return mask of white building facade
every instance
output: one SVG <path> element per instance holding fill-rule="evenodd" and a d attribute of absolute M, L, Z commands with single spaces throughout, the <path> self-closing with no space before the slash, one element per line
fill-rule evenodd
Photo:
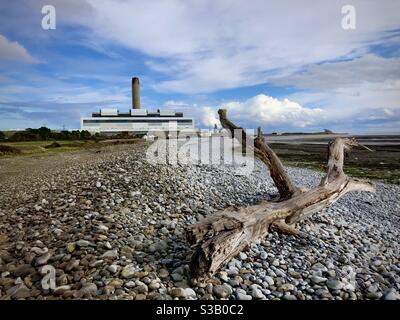
<path fill-rule="evenodd" d="M 114 134 L 122 132 L 143 133 L 158 131 L 163 131 L 167 132 L 172 131 L 191 130 L 195 130 L 194 118 L 183 117 L 183 113 L 169 110 L 158 110 L 155 112 L 151 112 L 145 109 L 132 109 L 128 112 L 121 112 L 117 109 L 101 109 L 100 112 L 92 113 L 92 117 L 81 118 L 81 130 L 86 130 L 92 133 L 97 133 Z"/>

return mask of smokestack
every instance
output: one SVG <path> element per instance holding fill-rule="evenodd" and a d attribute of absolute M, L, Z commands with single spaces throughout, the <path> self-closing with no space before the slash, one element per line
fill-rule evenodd
<path fill-rule="evenodd" d="M 139 79 L 138 77 L 134 77 L 133 79 L 132 77 L 132 109 L 140 109 L 140 84 Z"/>

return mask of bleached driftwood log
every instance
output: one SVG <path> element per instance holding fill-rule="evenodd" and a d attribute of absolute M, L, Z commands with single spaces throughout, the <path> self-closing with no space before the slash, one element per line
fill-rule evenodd
<path fill-rule="evenodd" d="M 254 141 L 254 154 L 269 167 L 270 174 L 278 190 L 280 196 L 278 200 L 273 202 L 264 201 L 254 206 L 240 208 L 236 207 L 229 207 L 200 221 L 190 227 L 187 233 L 189 242 L 197 246 L 192 257 L 190 268 L 193 276 L 199 277 L 214 273 L 224 264 L 253 242 L 266 236 L 272 227 L 281 232 L 294 235 L 299 234 L 294 224 L 314 213 L 318 212 L 338 199 L 347 192 L 355 190 L 374 192 L 374 186 L 369 182 L 347 177 L 343 171 L 344 153 L 356 146 L 361 146 L 355 139 L 345 138 L 337 138 L 334 142 L 329 144 L 329 155 L 326 175 L 322 179 L 318 187 L 310 190 L 304 190 L 295 186 L 286 172 L 279 158 L 275 153 L 265 142 L 260 132 Z M 219 110 L 220 121 L 223 127 L 233 134 L 233 130 L 240 129 L 227 119 L 226 110 Z M 245 144 L 250 138 L 243 129 L 241 143 Z"/>

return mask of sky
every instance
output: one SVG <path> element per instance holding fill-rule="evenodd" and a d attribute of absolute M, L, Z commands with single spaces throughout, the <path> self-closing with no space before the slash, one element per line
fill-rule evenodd
<path fill-rule="evenodd" d="M 122 0 L 21 0 L 0 2 L 0 130 L 20 129 L 46 126 L 55 129 L 79 129 L 80 117 L 86 117 L 103 107 L 114 107 L 127 112 L 131 105 L 131 77 L 140 76 L 142 109 L 174 109 L 194 118 L 197 127 L 210 128 L 218 124 L 217 109 L 227 108 L 230 119 L 241 126 L 252 129 L 261 126 L 265 132 L 310 132 L 328 129 L 338 132 L 361 133 L 400 133 L 400 0 L 321 1 L 212 0 L 154 0 L 150 1 Z M 41 24 L 47 12 L 41 13 L 44 5 L 52 5 L 55 9 L 55 29 L 44 29 Z M 351 12 L 342 8 L 347 5 L 352 5 Z"/>

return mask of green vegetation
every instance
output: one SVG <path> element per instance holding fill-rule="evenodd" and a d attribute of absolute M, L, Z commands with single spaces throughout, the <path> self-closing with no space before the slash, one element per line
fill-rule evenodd
<path fill-rule="evenodd" d="M 105 140 L 111 137 L 104 136 L 97 133 L 93 135 L 87 130 L 78 130 L 66 131 L 68 130 L 56 131 L 52 130 L 46 127 L 41 127 L 37 129 L 28 128 L 22 131 L 8 131 L 4 133 L 0 131 L 0 141 L 24 142 L 33 141 L 60 140 L 66 140 L 70 141 L 81 140 L 87 141 L 85 140 Z M 127 132 L 122 132 L 112 137 L 115 139 L 130 139 L 140 137 L 144 134 L 134 134 Z"/>
<path fill-rule="evenodd" d="M 100 148 L 113 145 L 124 144 L 135 144 L 140 143 L 139 139 L 133 138 L 135 139 L 117 139 L 89 140 L 60 140 L 49 143 L 49 141 L 40 140 L 36 141 L 19 141 L 21 142 L 4 141 L 0 146 L 0 156 L 5 157 L 9 157 L 17 155 L 24 156 L 44 156 L 66 152 L 71 152 L 88 149 L 89 150 L 94 150 L 98 151 Z M 7 148 L 7 152 L 1 152 L 1 148 Z M 11 153 L 11 147 L 13 151 Z"/>
<path fill-rule="evenodd" d="M 11 141 L 35 141 L 39 140 L 39 136 L 36 134 L 28 130 L 24 131 L 18 131 L 13 134 L 9 139 Z"/>
<path fill-rule="evenodd" d="M 29 141 L 52 140 L 81 140 L 98 139 L 100 135 L 91 135 L 89 131 L 84 130 L 82 131 L 76 130 L 72 131 L 68 131 L 64 130 L 59 132 L 57 131 L 53 131 L 46 127 L 42 127 L 38 129 L 33 129 L 29 128 L 23 131 L 17 131 L 12 134 L 8 139 L 14 142 Z"/>
<path fill-rule="evenodd" d="M 95 142 L 75 141 L 74 140 L 70 141 L 61 141 L 57 143 L 61 146 L 58 148 L 53 148 L 45 149 L 49 142 L 39 140 L 37 141 L 30 141 L 10 142 L 8 141 L 3 143 L 2 146 L 7 146 L 19 150 L 19 154 L 24 155 L 40 155 L 49 154 L 68 151 L 78 150 L 84 148 L 88 148 L 95 144 Z"/>
<path fill-rule="evenodd" d="M 13 156 L 18 154 L 25 155 L 45 155 L 69 151 L 85 149 L 98 148 L 109 145 L 122 144 L 137 143 L 137 139 L 141 135 L 134 135 L 124 132 L 110 138 L 97 133 L 93 135 L 88 130 L 77 130 L 69 131 L 65 130 L 59 131 L 55 131 L 43 126 L 37 129 L 28 128 L 21 131 L 8 131 L 4 132 L 0 131 L 0 140 L 2 143 L 3 151 L 0 150 L 0 156 Z"/>
<path fill-rule="evenodd" d="M 389 183 L 400 185 L 400 169 L 394 168 L 390 170 L 385 169 L 380 167 L 372 168 L 358 167 L 354 165 L 346 165 L 345 170 L 346 174 L 353 177 L 374 180 L 380 180 Z M 323 172 L 325 172 L 325 166 L 320 163 L 313 162 L 297 161 L 291 161 L 283 160 L 284 164 L 289 166 L 305 168 L 311 169 Z"/>
<path fill-rule="evenodd" d="M 391 146 L 373 145 L 374 153 L 361 149 L 354 148 L 346 157 L 344 171 L 350 176 L 361 178 L 377 180 L 382 180 L 389 183 L 400 184 L 400 146 L 396 145 Z M 321 171 L 325 171 L 327 159 L 327 146 L 323 145 L 303 144 L 295 145 L 279 143 L 271 143 L 270 146 L 273 149 L 286 165 L 307 168 Z"/>
<path fill-rule="evenodd" d="M 22 152 L 19 149 L 11 146 L 5 145 L 0 145 L 0 156 L 5 155 L 12 155 L 19 154 Z"/>
<path fill-rule="evenodd" d="M 55 142 L 52 143 L 44 147 L 44 148 L 49 149 L 53 148 L 57 148 L 61 147 L 61 143 L 60 145 L 59 143 L 55 141 Z"/>

